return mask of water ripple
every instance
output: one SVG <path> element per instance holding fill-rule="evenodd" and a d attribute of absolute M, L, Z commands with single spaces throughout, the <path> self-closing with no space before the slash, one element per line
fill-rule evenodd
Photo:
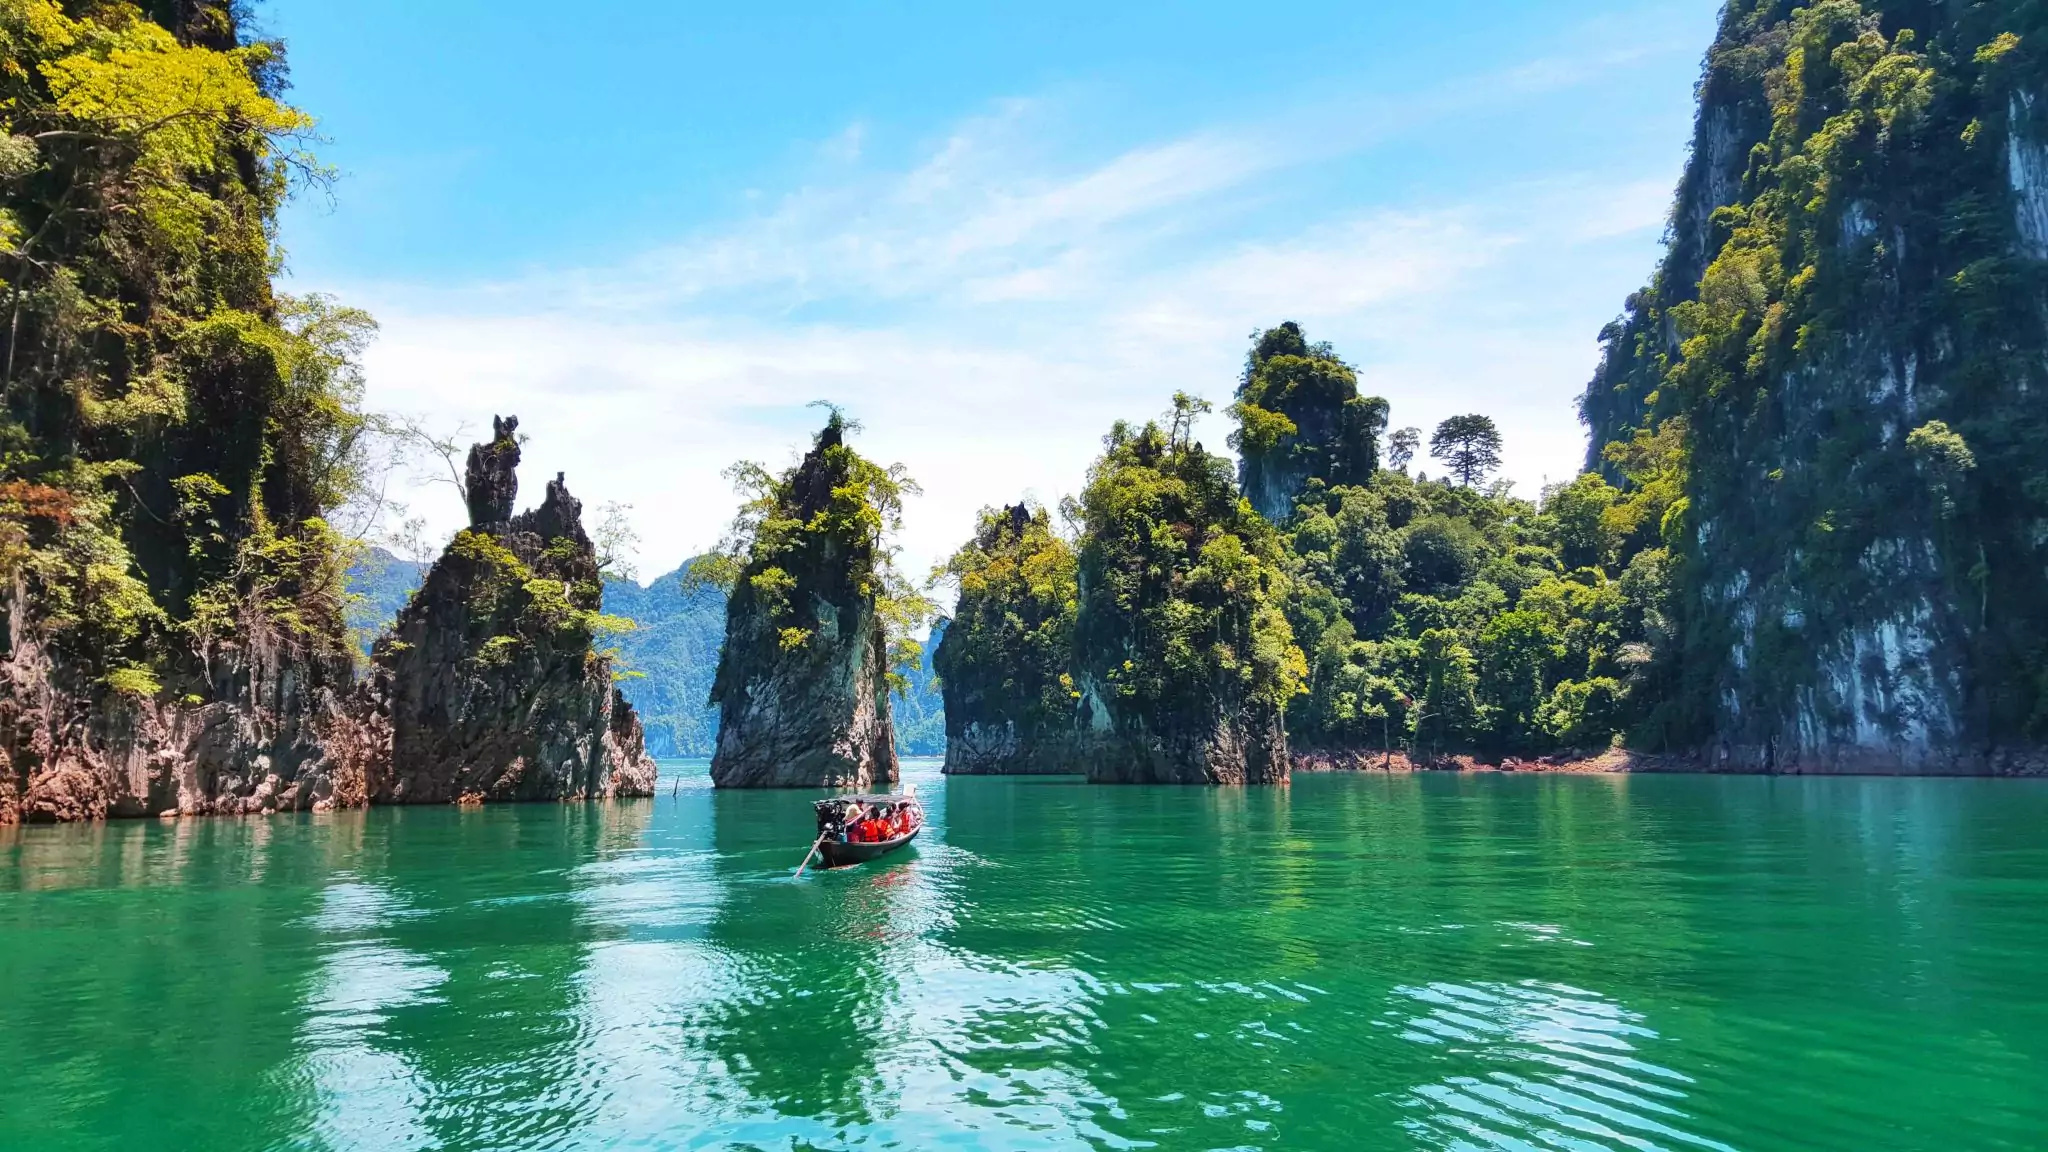
<path fill-rule="evenodd" d="M 1642 1058 L 1637 1054 L 1660 1038 L 1640 1014 L 1585 989 L 1533 980 L 1471 986 L 1442 982 L 1394 988 L 1389 1015 L 1400 1020 L 1402 1038 L 1428 1044 L 1459 1043 L 1460 1064 L 1482 1066 L 1483 1074 L 1455 1074 L 1414 1087 L 1397 1102 L 1415 1114 L 1403 1122 L 1406 1129 L 1428 1146 L 1451 1148 L 1661 1149 L 1687 1147 L 1733 1152 L 1729 1146 L 1678 1127 L 1689 1118 L 1678 1106 L 1690 1077 Z M 1402 1003 L 1422 1006 L 1419 1014 L 1401 1011 Z"/>

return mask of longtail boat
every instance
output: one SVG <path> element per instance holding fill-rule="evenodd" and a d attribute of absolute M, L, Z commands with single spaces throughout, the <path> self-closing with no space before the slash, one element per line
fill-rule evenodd
<path fill-rule="evenodd" d="M 925 824 L 924 813 L 917 799 L 911 794 L 839 796 L 814 802 L 819 836 L 812 855 L 822 858 L 823 867 L 832 868 L 863 863 L 899 849 L 915 838 Z"/>

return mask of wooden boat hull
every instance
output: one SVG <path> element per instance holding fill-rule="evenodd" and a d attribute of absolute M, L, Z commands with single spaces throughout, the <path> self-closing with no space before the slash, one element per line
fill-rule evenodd
<path fill-rule="evenodd" d="M 869 842 L 849 842 L 827 841 L 819 845 L 818 852 L 825 868 L 834 868 L 861 864 L 875 859 L 901 848 L 911 842 L 922 829 L 921 825 L 906 835 L 885 841 Z"/>

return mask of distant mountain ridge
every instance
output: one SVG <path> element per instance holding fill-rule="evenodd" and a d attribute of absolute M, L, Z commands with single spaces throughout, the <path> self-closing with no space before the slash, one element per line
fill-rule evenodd
<path fill-rule="evenodd" d="M 634 620 L 636 629 L 615 638 L 619 668 L 631 675 L 619 686 L 644 723 L 648 753 L 660 758 L 709 756 L 718 731 L 718 710 L 707 703 L 725 628 L 725 595 L 714 587 L 685 588 L 682 578 L 688 562 L 643 586 L 629 581 L 606 580 L 602 610 Z M 417 588 L 427 566 L 399 558 L 383 548 L 373 548 L 349 573 L 349 591 L 359 598 L 349 605 L 347 623 L 365 651 Z M 930 662 L 944 623 L 936 626 L 919 667 L 908 674 L 908 691 L 892 698 L 899 756 L 940 756 L 945 750 L 943 705 Z"/>

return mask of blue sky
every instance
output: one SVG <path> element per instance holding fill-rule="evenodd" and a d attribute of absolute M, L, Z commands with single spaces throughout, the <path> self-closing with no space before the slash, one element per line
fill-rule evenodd
<path fill-rule="evenodd" d="M 1584 447 L 1571 403 L 1593 367 L 1598 330 L 1650 273 L 1691 125 L 1691 90 L 1718 6 L 1708 0 L 1435 3 L 699 5 L 620 0 L 568 7 L 520 0 L 267 0 L 263 23 L 290 43 L 296 102 L 320 119 L 339 184 L 294 203 L 282 225 L 292 291 L 330 291 L 375 313 L 384 331 L 369 357 L 370 403 L 451 429 L 509 411 L 523 418 L 530 496 L 558 469 L 587 504 L 631 502 L 648 576 L 715 542 L 734 503 L 718 472 L 738 457 L 786 463 L 818 418 L 804 404 L 828 397 L 864 421 L 863 451 L 908 465 L 926 492 L 908 507 L 905 564 L 919 573 L 967 534 L 978 506 L 1076 491 L 1110 421 L 1155 415 L 1178 387 L 1227 403 L 1251 330 L 1292 318 L 1358 366 L 1363 389 L 1390 399 L 1395 427 L 1481 410 L 1502 423 L 1509 476 L 1524 494 L 1573 474 Z M 444 487 L 409 494 L 439 530 L 456 527 L 460 503 Z M 1228 428 L 1219 414 L 1202 432 L 1219 451 Z"/>

